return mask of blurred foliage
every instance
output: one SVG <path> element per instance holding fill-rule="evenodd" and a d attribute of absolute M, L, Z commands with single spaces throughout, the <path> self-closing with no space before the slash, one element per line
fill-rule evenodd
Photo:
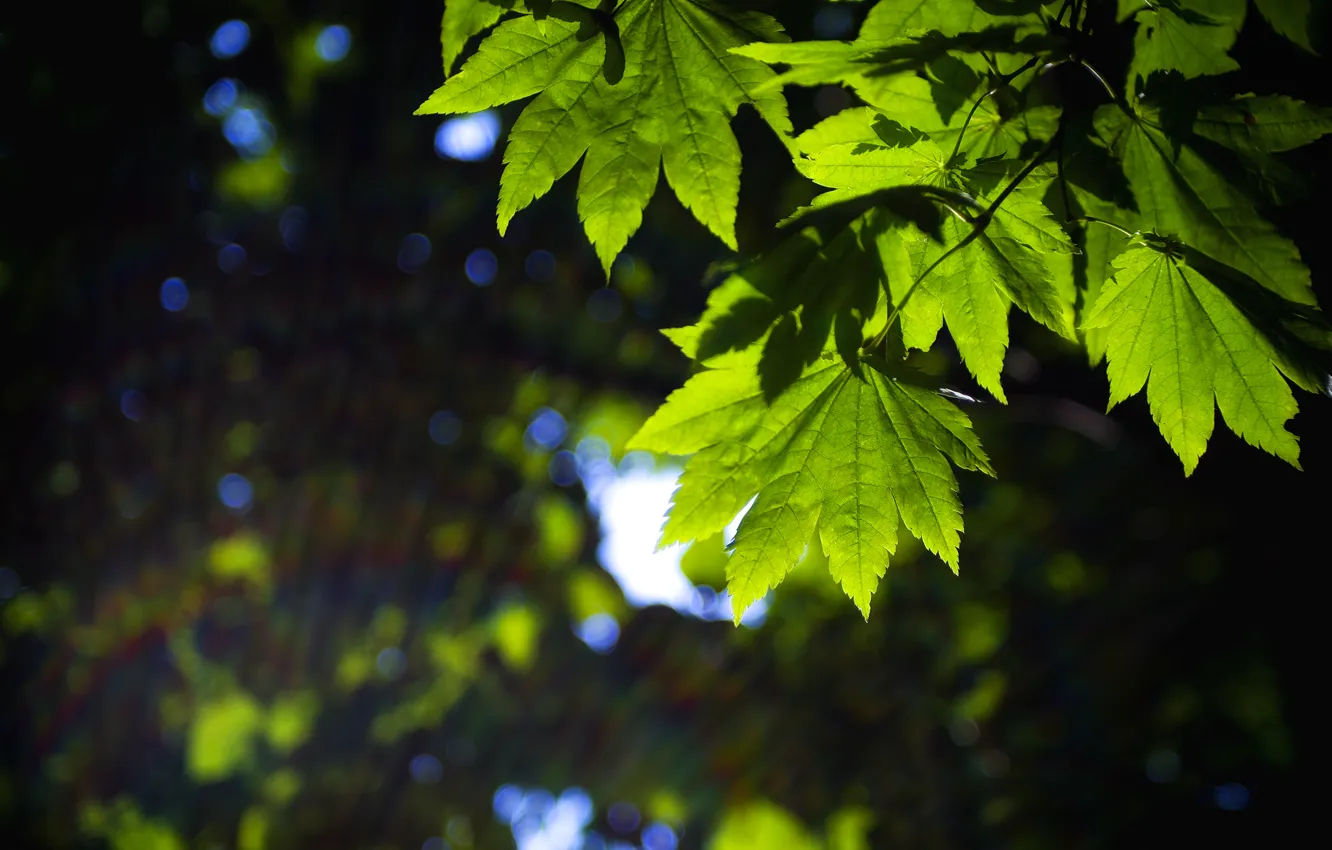
<path fill-rule="evenodd" d="M 597 563 L 600 518 L 584 506 L 594 478 L 555 481 L 564 451 L 588 469 L 654 469 L 651 459 L 624 456 L 624 442 L 688 367 L 655 328 L 685 324 L 703 307 L 708 267 L 724 258 L 665 192 L 606 282 L 572 221 L 567 186 L 493 236 L 497 154 L 475 164 L 442 159 L 431 149 L 438 124 L 408 117 L 414 96 L 438 78 L 438 4 L 184 3 L 91 6 L 73 27 L 67 9 L 32 7 L 33 20 L 2 27 L 0 81 L 16 111 L 0 129 L 0 189 L 19 215 L 0 232 L 0 322 L 17 355 L 0 362 L 0 471 L 15 507 L 0 512 L 1 817 L 6 846 L 44 848 L 417 848 L 434 835 L 455 848 L 505 849 L 568 789 L 584 788 L 593 808 L 582 832 L 642 847 L 656 824 L 671 827 L 684 850 L 710 846 L 864 848 L 1086 848 L 1277 840 L 1319 811 L 1306 803 L 1322 719 L 1321 681 L 1307 657 L 1318 594 L 1295 591 L 1325 557 L 1306 550 L 1326 511 L 1300 493 L 1332 470 L 1326 440 L 1308 440 L 1301 478 L 1217 438 L 1217 463 L 1183 482 L 1142 406 L 1108 419 L 1097 412 L 1105 388 L 1075 354 L 1019 323 L 1012 344 L 1041 363 L 1034 373 L 1013 359 L 1011 405 L 972 408 L 1002 481 L 964 483 L 966 569 L 955 578 L 916 547 L 898 554 L 869 625 L 831 582 L 816 546 L 774 595 L 762 625 L 737 629 L 654 605 L 636 609 Z M 223 77 L 261 100 L 292 168 L 275 207 L 223 188 L 241 158 L 200 100 Z M 742 112 L 735 125 L 748 151 L 737 238 L 757 245 L 783 203 L 803 190 L 785 152 Z M 695 584 L 720 588 L 727 555 L 721 534 L 684 551 L 682 568 Z M 304 52 L 328 23 L 346 24 L 353 38 L 345 60 L 317 64 Z M 232 60 L 211 56 L 208 38 L 233 17 L 249 22 L 250 46 Z M 611 614 L 621 629 L 613 650 L 594 652 L 573 631 L 594 614 Z M 497 818 L 496 789 L 519 785 L 534 808 L 528 821 Z M 217 481 L 231 472 L 253 484 L 253 501 L 236 510 L 218 501 Z M 407 233 L 428 235 L 433 253 L 419 272 L 396 264 Z M 478 247 L 499 258 L 495 282 L 475 287 L 463 270 Z M 527 434 L 540 410 L 558 411 L 566 433 L 547 446 Z M 159 287 L 175 274 L 190 286 L 185 310 L 163 310 Z M 797 126 L 809 126 L 833 95 L 817 91 L 794 105 Z M 523 267 L 536 249 L 555 256 L 555 274 L 537 282 Z M 1302 433 L 1332 432 L 1327 414 L 1308 410 L 1295 422 Z M 1316 93 L 1322 66 L 1292 57 L 1292 72 Z M 964 383 L 956 355 L 939 353 L 933 375 Z M 437 442 L 428 423 L 439 410 L 456 416 L 456 432 Z M 217 252 L 243 244 L 245 267 L 223 272 Z M 1326 240 L 1311 239 L 1310 266 L 1327 269 Z M 609 817 L 616 802 L 637 807 L 634 825 Z"/>

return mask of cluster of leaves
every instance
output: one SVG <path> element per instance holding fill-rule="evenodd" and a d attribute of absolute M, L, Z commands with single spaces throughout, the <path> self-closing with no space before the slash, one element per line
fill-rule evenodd
<path fill-rule="evenodd" d="M 582 159 L 578 216 L 607 269 L 636 229 L 663 166 L 669 186 L 701 222 L 731 248 L 742 158 L 728 121 L 741 104 L 750 103 L 785 143 L 799 172 L 826 191 L 781 224 L 791 234 L 776 249 L 743 265 L 714 291 L 698 324 L 666 332 L 701 369 L 647 422 L 630 447 L 689 457 L 661 543 L 691 541 L 715 534 L 756 498 L 738 528 L 726 572 L 737 615 L 781 581 L 810 545 L 820 547 L 834 576 L 864 615 L 903 529 L 957 570 L 962 517 L 953 467 L 994 474 L 954 393 L 931 386 L 909 368 L 911 350 L 930 350 L 945 327 L 976 384 L 1003 402 L 1002 372 L 1012 306 L 1108 365 L 1111 406 L 1144 390 L 1160 431 L 1191 474 L 1208 444 L 1217 410 L 1242 439 L 1298 466 L 1298 440 L 1285 426 L 1298 408 L 1290 386 L 1329 392 L 1332 326 L 1318 310 L 1299 250 L 1261 212 L 1294 196 L 1300 182 L 1277 156 L 1332 132 L 1332 111 L 1281 95 L 1233 94 L 1207 78 L 1237 69 L 1229 52 L 1246 20 L 1246 0 L 881 0 L 870 7 L 854 41 L 789 42 L 776 19 L 731 0 L 447 0 L 442 31 L 446 74 L 474 35 L 496 26 L 420 112 L 465 113 L 533 96 L 510 132 L 497 212 L 500 228 Z M 859 103 L 796 135 L 786 113 L 785 87 L 828 85 L 849 88 Z M 1261 0 L 1256 9 L 1278 33 L 1310 52 L 1310 3 Z M 1092 65 L 1117 51 L 1128 57 L 1121 78 Z"/>

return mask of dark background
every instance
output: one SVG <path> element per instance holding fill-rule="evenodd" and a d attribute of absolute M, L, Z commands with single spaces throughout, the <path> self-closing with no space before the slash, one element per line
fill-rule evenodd
<path fill-rule="evenodd" d="M 581 513 L 582 495 L 495 435 L 525 426 L 533 405 L 518 390 L 542 375 L 538 396 L 577 426 L 610 398 L 647 411 L 687 376 L 688 363 L 652 331 L 692 321 L 706 296 L 705 269 L 725 253 L 662 187 L 629 250 L 642 274 L 610 295 L 576 221 L 569 178 L 497 237 L 493 217 L 501 149 L 481 164 L 441 160 L 430 144 L 438 121 L 410 114 L 439 82 L 438 3 L 212 3 L 30 4 L 0 12 L 0 198 L 0 338 L 7 342 L 0 399 L 0 561 L 22 584 L 48 614 L 39 627 L 3 612 L 0 807 L 8 847 L 97 847 L 105 840 L 78 813 L 123 796 L 190 846 L 235 846 L 238 824 L 279 768 L 301 777 L 300 791 L 267 807 L 271 847 L 418 847 L 452 818 L 466 817 L 475 847 L 514 846 L 490 808 L 496 787 L 586 788 L 597 808 L 590 830 L 633 844 L 643 835 L 611 825 L 606 807 L 625 800 L 650 813 L 664 787 L 685 802 L 680 846 L 700 847 L 724 810 L 763 797 L 817 830 L 841 806 L 872 810 L 871 847 L 1105 847 L 1278 841 L 1321 823 L 1322 614 L 1332 447 L 1332 404 L 1301 395 L 1302 473 L 1244 445 L 1220 424 L 1198 472 L 1186 480 L 1138 398 L 1103 417 L 1105 370 L 1016 318 L 1009 404 L 971 410 L 1001 478 L 962 481 L 968 520 L 959 579 L 931 557 L 903 557 L 891 568 L 869 624 L 817 583 L 791 581 L 757 630 L 699 621 L 659 606 L 621 613 L 619 644 L 606 656 L 589 651 L 568 628 L 567 576 L 595 564 L 596 520 Z M 180 634 L 263 705 L 296 689 L 316 694 L 321 708 L 308 740 L 289 754 L 263 748 L 222 781 L 195 781 L 164 701 L 197 713 L 209 700 L 169 646 Z M 373 722 L 432 682 L 427 635 L 482 624 L 516 599 L 543 618 L 536 665 L 518 670 L 490 646 L 460 699 L 438 722 L 380 741 Z M 239 160 L 199 100 L 218 77 L 236 78 L 261 99 L 296 170 L 273 203 L 227 197 L 220 175 Z M 778 209 L 801 195 L 783 151 L 751 113 L 735 122 L 746 154 L 739 232 L 742 249 L 763 247 Z M 1327 64 L 1275 39 L 1254 14 L 1237 48 L 1236 90 L 1277 91 L 1329 103 Z M 1325 144 L 1304 153 L 1310 197 L 1274 216 L 1302 248 L 1322 304 L 1328 304 Z M 349 689 L 337 686 L 339 659 L 363 642 L 385 605 L 406 612 L 404 674 Z M 268 596 L 208 571 L 212 542 L 249 530 L 274 553 Z M 538 506 L 553 498 L 579 509 L 585 543 L 567 564 L 546 557 Z M 329 22 L 347 25 L 354 37 L 348 58 L 303 80 L 296 43 Z M 256 483 L 255 507 L 241 515 L 218 503 L 218 476 L 238 469 Z M 209 54 L 208 37 L 230 17 L 250 23 L 249 49 L 227 61 Z M 462 270 L 474 248 L 494 250 L 501 270 L 493 286 L 473 287 Z M 462 437 L 449 448 L 431 443 L 425 423 L 441 407 L 458 413 Z M 396 266 L 401 238 L 424 232 L 434 251 L 418 273 Z M 171 274 L 188 280 L 192 301 L 180 314 L 162 310 L 157 288 Z M 467 545 L 440 555 L 430 530 L 466 516 Z M 309 216 L 301 249 L 284 246 L 278 221 L 295 204 Z M 774 4 L 794 35 L 808 38 L 815 5 Z M 557 258 L 553 280 L 529 280 L 523 258 L 542 248 Z M 230 455 L 226 437 L 241 420 L 260 428 L 254 449 Z M 216 264 L 220 243 L 245 245 L 246 268 L 227 275 Z M 422 752 L 441 759 L 437 782 L 415 782 L 407 765 Z M 798 128 L 815 121 L 817 92 L 791 92 Z M 143 393 L 144 415 L 132 422 L 119 409 L 126 388 Z M 1003 695 L 981 710 L 967 697 L 998 681 Z M 609 322 L 588 305 L 609 298 L 622 308 Z"/>

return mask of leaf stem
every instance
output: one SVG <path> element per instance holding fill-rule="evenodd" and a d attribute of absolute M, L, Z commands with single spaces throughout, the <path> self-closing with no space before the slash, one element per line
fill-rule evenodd
<path fill-rule="evenodd" d="M 961 221 L 968 224 L 972 223 L 973 219 L 950 204 L 942 201 L 937 201 L 942 206 L 950 212 Z"/>
<path fill-rule="evenodd" d="M 1113 222 L 1093 216 L 1081 216 L 1070 219 L 1070 221 L 1096 223 L 1118 231 L 1125 236 L 1131 238 L 1135 235 L 1135 233 Z"/>
<path fill-rule="evenodd" d="M 954 148 L 948 160 L 949 164 L 957 157 L 963 139 L 968 126 L 982 102 L 996 94 L 1020 75 L 1034 66 L 1039 61 L 1039 57 L 1033 56 L 1019 68 L 1008 74 L 998 76 L 995 85 L 980 96 L 973 104 L 966 117 L 957 137 Z"/>
<path fill-rule="evenodd" d="M 1116 102 L 1120 102 L 1120 97 L 1097 70 L 1085 60 L 1080 57 L 1076 59 L 1077 64 L 1083 68 L 1093 76 L 1104 88 L 1112 100 Z"/>

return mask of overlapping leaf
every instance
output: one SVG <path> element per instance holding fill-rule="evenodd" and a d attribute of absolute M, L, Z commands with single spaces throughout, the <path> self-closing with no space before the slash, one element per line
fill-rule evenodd
<path fill-rule="evenodd" d="M 1008 342 L 1007 313 L 1012 302 L 1054 331 L 1073 339 L 1072 309 L 1075 295 L 1070 274 L 1048 261 L 1048 254 L 1073 254 L 1072 243 L 1039 198 L 1052 173 L 1044 168 L 1008 196 L 984 231 L 962 250 L 949 253 L 950 248 L 968 237 L 973 226 L 952 216 L 943 221 L 941 243 L 910 229 L 888 228 L 878 235 L 878 246 L 895 303 L 906 299 L 908 287 L 928 268 L 935 266 L 900 311 L 903 339 L 909 347 L 928 348 L 945 321 L 963 359 L 979 383 L 998 398 L 1005 398 L 999 379 Z M 948 186 L 973 193 L 983 202 L 999 194 L 1002 185 L 1016 176 L 1018 162 L 990 162 L 962 173 L 948 169 L 945 153 L 927 137 L 908 145 L 891 147 L 866 141 L 842 142 L 837 139 L 876 136 L 873 125 L 856 127 L 856 122 L 873 122 L 873 111 L 859 109 L 851 116 L 837 116 L 835 126 L 812 130 L 823 143 L 800 167 L 816 183 L 835 190 L 821 197 L 825 202 L 895 186 L 918 183 Z M 801 146 L 812 147 L 808 138 L 802 137 Z"/>
<path fill-rule="evenodd" d="M 655 190 L 660 168 L 685 207 L 729 246 L 735 249 L 734 222 L 739 187 L 740 151 L 728 122 L 742 103 L 750 103 L 784 138 L 791 130 L 781 92 L 759 92 L 760 85 L 774 74 L 763 64 L 727 51 L 750 42 L 784 38 L 777 23 L 764 14 L 737 10 L 714 0 L 623 0 L 610 15 L 589 0 L 557 2 L 543 20 L 524 15 L 501 23 L 459 70 L 421 106 L 417 113 L 470 113 L 537 94 L 514 124 L 505 153 L 498 214 L 501 233 L 512 218 L 585 157 L 578 189 L 580 218 L 606 269 L 641 223 L 642 211 Z"/>
<path fill-rule="evenodd" d="M 1133 91 L 1136 80 L 1145 80 L 1156 71 L 1177 71 L 1186 78 L 1223 73 L 1237 69 L 1239 65 L 1228 54 L 1242 26 L 1247 0 L 1154 0 L 1150 3 L 1137 4 L 1134 53 L 1129 72 L 1128 89 Z"/>
<path fill-rule="evenodd" d="M 1255 0 L 1255 5 L 1262 16 L 1266 19 L 1273 30 L 1311 53 L 1315 52 L 1311 37 L 1311 25 L 1313 21 L 1313 12 L 1311 0 Z"/>
<path fill-rule="evenodd" d="M 742 266 L 711 293 L 705 310 L 695 326 L 665 331 L 690 357 L 701 362 L 712 362 L 720 356 L 752 356 L 758 385 L 769 402 L 783 393 L 807 368 L 823 358 L 838 356 L 851 370 L 859 372 L 863 342 L 881 332 L 889 314 L 876 242 L 886 230 L 910 227 L 910 215 L 919 214 L 922 234 L 938 228 L 937 204 L 910 189 L 888 189 L 866 196 L 871 205 L 846 204 L 852 209 L 831 211 L 825 222 L 800 228 L 772 251 Z M 680 542 L 693 535 L 681 533 Z"/>
<path fill-rule="evenodd" d="M 987 13 L 973 0 L 880 0 L 867 14 L 859 34 L 859 40 L 867 42 L 887 42 L 927 31 L 937 31 L 948 36 L 980 30 L 1001 20 L 1001 17 Z"/>
<path fill-rule="evenodd" d="M 441 23 L 441 42 L 443 66 L 446 75 L 451 73 L 468 40 L 497 23 L 513 3 L 502 4 L 493 0 L 446 0 Z"/>
<path fill-rule="evenodd" d="M 1289 151 L 1311 143 L 1332 131 L 1332 108 L 1316 106 L 1285 96 L 1265 96 L 1245 95 L 1223 104 L 1206 106 L 1199 110 L 1193 124 L 1193 132 L 1237 152 L 1272 154 Z"/>
<path fill-rule="evenodd" d="M 1099 108 L 1094 119 L 1099 136 L 1122 163 L 1144 227 L 1175 236 L 1203 254 L 1244 273 L 1287 300 L 1303 304 L 1313 304 L 1309 273 L 1294 243 L 1279 234 L 1275 227 L 1258 213 L 1249 197 L 1220 173 L 1186 141 L 1169 137 L 1148 110 L 1132 116 L 1113 105 Z"/>
<path fill-rule="evenodd" d="M 723 528 L 756 493 L 757 499 L 740 524 L 726 571 L 737 622 L 744 610 L 782 580 L 810 544 L 822 547 L 832 574 L 867 618 L 872 596 L 895 548 L 902 527 L 957 570 L 962 521 L 956 481 L 948 461 L 963 469 L 993 472 L 963 413 L 937 393 L 887 373 L 886 363 L 854 371 L 836 356 L 819 359 L 773 401 L 766 400 L 755 370 L 759 347 L 721 357 L 675 392 L 630 442 L 630 447 L 670 454 L 693 454 L 682 475 L 663 540 L 702 538 Z"/>
<path fill-rule="evenodd" d="M 1211 281 L 1182 259 L 1182 251 L 1161 239 L 1152 237 L 1137 240 L 1113 262 L 1117 273 L 1103 289 L 1084 324 L 1106 329 L 1112 406 L 1146 388 L 1149 407 L 1163 435 L 1182 460 L 1187 475 L 1193 473 L 1214 428 L 1214 409 L 1218 407 L 1230 428 L 1248 442 L 1298 466 L 1298 439 L 1283 426 L 1297 411 L 1295 399 L 1278 368 L 1280 356 L 1238 307 Z"/>
<path fill-rule="evenodd" d="M 884 41 L 866 40 L 864 36 L 855 42 L 805 42 L 789 44 L 755 43 L 732 51 L 770 64 L 787 66 L 786 70 L 764 85 L 767 89 L 785 85 L 816 86 L 833 84 L 849 86 L 867 103 L 887 111 L 893 117 L 911 125 L 910 112 L 927 105 L 933 116 L 925 120 L 947 125 L 963 103 L 967 103 L 993 61 L 1003 71 L 1015 70 L 1025 54 L 1056 49 L 1060 42 L 1013 23 L 977 32 L 950 36 L 936 30 Z M 916 77 L 917 71 L 926 74 L 928 78 Z"/>
<path fill-rule="evenodd" d="M 1135 203 L 1125 179 L 1117 165 L 1105 149 L 1094 144 L 1084 137 L 1074 137 L 1064 167 L 1066 182 L 1054 196 L 1062 203 L 1067 199 L 1070 217 L 1092 217 L 1099 221 L 1082 221 L 1075 231 L 1075 242 L 1081 252 L 1074 260 L 1073 272 L 1079 295 L 1078 315 L 1080 323 L 1097 299 L 1103 286 L 1115 273 L 1112 262 L 1126 247 L 1131 234 L 1140 229 Z M 1105 329 L 1080 326 L 1090 365 L 1095 366 L 1103 360 L 1105 353 Z"/>

